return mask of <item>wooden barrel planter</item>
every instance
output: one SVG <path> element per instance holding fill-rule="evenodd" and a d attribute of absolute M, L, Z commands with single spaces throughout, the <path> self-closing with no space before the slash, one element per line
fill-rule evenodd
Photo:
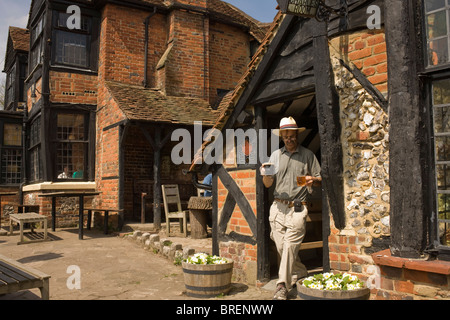
<path fill-rule="evenodd" d="M 340 291 L 323 290 L 308 288 L 303 286 L 300 281 L 297 285 L 297 292 L 300 299 L 307 300 L 368 300 L 370 296 L 370 291 L 368 288 L 364 288 L 353 290 L 338 290 Z"/>
<path fill-rule="evenodd" d="M 182 265 L 187 296 L 203 298 L 208 297 L 214 297 L 223 294 L 227 294 L 231 288 L 231 282 L 233 267 L 233 262 L 222 264 L 195 264 L 187 263 L 183 261 Z"/>

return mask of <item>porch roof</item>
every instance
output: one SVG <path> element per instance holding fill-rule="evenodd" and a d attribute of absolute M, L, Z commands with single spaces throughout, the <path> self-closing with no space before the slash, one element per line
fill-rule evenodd
<path fill-rule="evenodd" d="M 160 91 L 156 89 L 151 89 L 122 83 L 107 81 L 106 85 L 109 91 L 125 115 L 129 120 L 176 124 L 185 125 L 193 125 L 195 121 L 202 121 L 204 126 L 212 126 L 219 115 L 219 111 L 212 109 L 208 102 L 202 99 L 184 97 L 166 96 Z"/>

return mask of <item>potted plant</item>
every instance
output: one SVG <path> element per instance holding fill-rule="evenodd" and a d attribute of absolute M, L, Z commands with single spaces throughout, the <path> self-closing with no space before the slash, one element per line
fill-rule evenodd
<path fill-rule="evenodd" d="M 300 298 L 308 300 L 367 300 L 370 295 L 370 291 L 358 277 L 347 273 L 320 273 L 303 279 L 299 281 L 299 285 L 297 287 L 297 291 Z"/>
<path fill-rule="evenodd" d="M 225 258 L 207 254 L 205 253 L 197 253 L 182 261 L 182 265 L 186 290 L 187 295 L 195 297 L 214 297 L 223 294 L 227 294 L 231 288 L 231 280 L 233 268 L 233 261 Z"/>

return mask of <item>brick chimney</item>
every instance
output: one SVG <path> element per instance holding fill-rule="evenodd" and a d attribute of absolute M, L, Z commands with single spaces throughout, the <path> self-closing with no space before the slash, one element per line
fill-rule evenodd
<path fill-rule="evenodd" d="M 209 101 L 209 18 L 201 13 L 194 11 L 174 9 L 169 16 L 169 30 L 168 45 L 165 53 L 159 62 L 156 69 L 156 78 L 157 86 L 163 90 L 167 95 L 176 96 L 200 98 Z M 206 0 L 184 0 L 176 2 L 180 3 L 206 7 Z"/>

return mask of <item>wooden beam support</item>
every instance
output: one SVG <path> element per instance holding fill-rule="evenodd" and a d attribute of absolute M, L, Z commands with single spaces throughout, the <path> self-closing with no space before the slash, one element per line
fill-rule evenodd
<path fill-rule="evenodd" d="M 313 42 L 315 58 L 314 70 L 315 78 L 316 98 L 321 146 L 321 153 L 322 185 L 326 195 L 328 195 L 323 197 L 323 202 L 329 199 L 329 207 L 334 219 L 335 226 L 339 229 L 345 228 L 345 201 L 343 171 L 343 155 L 341 139 L 340 138 L 341 134 L 339 98 L 335 90 L 334 81 L 334 77 L 331 65 L 327 34 L 327 23 L 316 22 L 315 34 L 313 38 Z"/>
<path fill-rule="evenodd" d="M 422 150 L 431 141 L 426 141 L 422 123 L 424 108 L 420 102 L 420 83 L 417 70 L 417 63 L 423 59 L 416 38 L 416 31 L 415 20 L 417 9 L 415 2 L 400 0 L 385 0 L 385 23 L 388 63 L 389 116 L 390 126 L 389 138 L 390 148 L 390 174 L 389 178 L 390 194 L 391 251 L 393 255 L 408 258 L 419 258 L 426 245 L 426 200 L 424 196 L 424 184 L 427 179 L 425 170 L 428 166 Z"/>

